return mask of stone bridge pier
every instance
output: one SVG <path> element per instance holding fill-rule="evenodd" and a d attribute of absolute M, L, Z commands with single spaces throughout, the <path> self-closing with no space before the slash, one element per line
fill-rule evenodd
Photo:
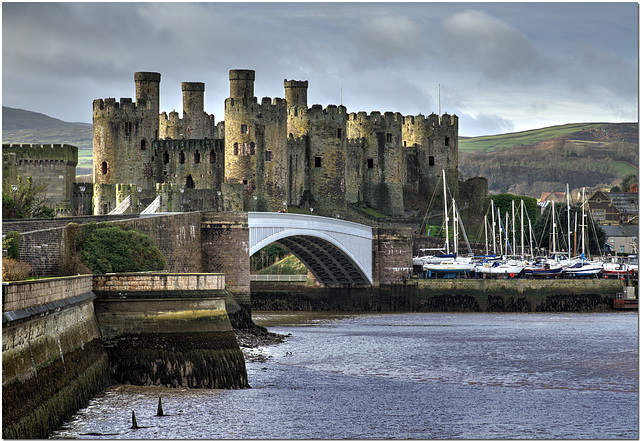
<path fill-rule="evenodd" d="M 237 327 L 251 323 L 250 256 L 271 243 L 278 242 L 304 263 L 321 285 L 329 287 L 354 286 L 378 288 L 382 284 L 401 283 L 409 277 L 412 267 L 412 233 L 410 228 L 391 228 L 371 227 L 347 221 L 325 217 L 283 213 L 231 212 L 202 212 L 200 237 L 202 250 L 202 272 L 222 273 L 226 274 L 226 289 L 235 299 L 226 305 L 233 324 Z"/>

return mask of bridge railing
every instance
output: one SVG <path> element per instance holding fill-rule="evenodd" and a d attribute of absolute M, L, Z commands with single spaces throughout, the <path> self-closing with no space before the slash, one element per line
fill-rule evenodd
<path fill-rule="evenodd" d="M 263 274 L 265 275 L 257 274 L 250 274 L 250 281 L 271 282 L 306 282 L 308 275 L 279 275 Z"/>

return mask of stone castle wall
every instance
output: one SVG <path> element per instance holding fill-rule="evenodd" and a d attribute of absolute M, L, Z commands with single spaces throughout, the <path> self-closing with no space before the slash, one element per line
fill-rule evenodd
<path fill-rule="evenodd" d="M 204 83 L 182 83 L 184 117 L 180 118 L 176 111 L 154 115 L 160 74 L 140 72 L 135 74 L 137 103 L 125 98 L 118 104 L 114 99 L 94 100 L 94 183 L 99 184 L 131 184 L 153 192 L 155 184 L 166 183 L 180 184 L 185 188 L 208 189 L 215 192 L 233 190 L 221 197 L 220 211 L 229 206 L 240 210 L 279 211 L 290 205 L 297 207 L 323 209 L 332 216 L 345 210 L 347 204 L 369 207 L 389 215 L 403 217 L 408 194 L 413 204 L 426 207 L 443 168 L 451 178 L 449 187 L 454 196 L 457 191 L 458 118 L 454 115 L 404 117 L 398 113 L 363 112 L 348 114 L 344 106 L 307 106 L 307 81 L 284 80 L 285 98 L 263 98 L 260 102 L 254 95 L 255 72 L 251 70 L 230 70 L 229 75 L 230 93 L 225 102 L 225 120 L 216 126 L 213 117 L 204 113 Z M 96 187 L 94 208 L 97 214 L 116 207 L 112 189 Z"/>
<path fill-rule="evenodd" d="M 3 175 L 3 191 L 8 194 L 12 194 L 10 185 L 17 184 L 17 175 L 25 179 L 32 176 L 33 186 L 45 186 L 43 194 L 44 198 L 62 209 L 70 210 L 76 168 L 78 161 L 78 148 L 67 144 L 3 144 L 2 148 L 3 154 L 3 162 L 6 158 L 9 173 L 7 177 Z"/>

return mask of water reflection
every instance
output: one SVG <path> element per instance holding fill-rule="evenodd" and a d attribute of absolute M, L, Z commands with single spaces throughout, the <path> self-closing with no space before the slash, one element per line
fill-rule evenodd
<path fill-rule="evenodd" d="M 638 439 L 638 314 L 358 314 L 336 313 L 254 313 L 254 320 L 274 332 L 291 335 L 283 344 L 258 348 L 266 361 L 247 363 L 251 390 L 197 390 L 123 386 L 113 387 L 77 414 L 55 437 L 92 438 L 224 438 L 297 439 L 322 438 L 597 438 Z M 155 417 L 159 395 L 162 399 L 166 417 Z M 130 429 L 133 409 L 141 429 Z"/>

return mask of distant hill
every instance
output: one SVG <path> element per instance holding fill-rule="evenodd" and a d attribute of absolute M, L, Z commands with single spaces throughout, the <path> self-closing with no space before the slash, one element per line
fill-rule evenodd
<path fill-rule="evenodd" d="M 542 192 L 555 191 L 564 191 L 568 182 L 570 189 L 585 187 L 589 189 L 609 187 L 631 173 L 638 174 L 638 123 L 587 123 L 556 126 L 516 133 L 459 139 L 459 172 L 465 178 L 479 176 L 487 177 L 491 193 L 505 192 L 539 198 Z"/>
<path fill-rule="evenodd" d="M 619 182 L 630 173 L 638 173 L 638 123 L 586 123 L 582 124 L 569 124 L 513 133 L 459 139 L 459 171 L 463 178 L 482 176 L 488 179 L 490 193 L 506 192 L 539 198 L 542 192 L 553 191 L 564 191 L 567 182 L 571 189 L 608 187 Z M 39 113 L 3 106 L 2 143 L 65 143 L 77 146 L 79 150 L 78 175 L 90 174 L 92 170 L 92 125 L 85 123 L 70 123 Z"/>
<path fill-rule="evenodd" d="M 86 123 L 70 123 L 39 113 L 2 106 L 2 143 L 32 143 L 49 144 L 64 143 L 76 146 L 79 150 L 79 163 L 76 171 L 77 175 L 88 174 L 92 173 L 92 155 L 93 133 L 92 124 Z"/>

